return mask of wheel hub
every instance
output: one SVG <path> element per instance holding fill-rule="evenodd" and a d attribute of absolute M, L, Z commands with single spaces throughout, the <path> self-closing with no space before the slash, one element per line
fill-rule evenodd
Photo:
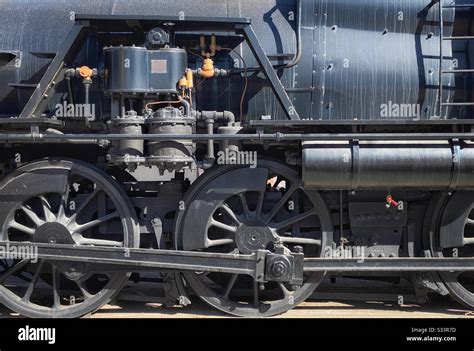
<path fill-rule="evenodd" d="M 255 226 L 241 225 L 238 229 L 236 235 L 236 243 L 239 250 L 241 252 L 244 254 L 250 254 L 258 250 L 268 249 L 269 244 L 275 242 L 276 236 L 270 228 L 265 226 Z"/>
<path fill-rule="evenodd" d="M 62 244 L 76 244 L 68 228 L 59 222 L 48 222 L 38 227 L 33 237 L 33 241 L 39 243 Z M 87 266 L 80 262 L 74 262 L 58 261 L 53 263 L 68 279 L 76 281 L 85 276 L 86 267 Z"/>
<path fill-rule="evenodd" d="M 37 228 L 33 237 L 33 241 L 39 243 L 62 244 L 75 244 L 70 232 L 65 226 L 60 223 L 54 222 L 49 222 L 42 225 Z"/>
<path fill-rule="evenodd" d="M 83 263 L 79 262 L 58 262 L 54 264 L 61 270 L 61 272 L 70 280 L 77 281 L 83 278 L 87 273 L 87 267 L 88 266 Z"/>

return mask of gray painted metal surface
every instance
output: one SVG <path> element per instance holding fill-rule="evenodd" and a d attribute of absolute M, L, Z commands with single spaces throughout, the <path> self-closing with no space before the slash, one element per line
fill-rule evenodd
<path fill-rule="evenodd" d="M 335 141 L 307 142 L 303 143 L 303 180 L 305 187 L 312 189 L 398 189 L 402 188 L 437 189 L 472 188 L 474 184 L 472 175 L 474 171 L 474 150 L 471 143 L 452 144 L 446 140 L 433 142 L 423 141 L 371 141 L 359 142 Z"/>

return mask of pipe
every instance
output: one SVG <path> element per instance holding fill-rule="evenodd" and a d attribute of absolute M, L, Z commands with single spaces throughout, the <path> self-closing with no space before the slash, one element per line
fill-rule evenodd
<path fill-rule="evenodd" d="M 68 99 L 70 104 L 74 104 L 73 88 L 72 87 L 71 78 L 68 76 L 65 77 L 65 78 L 67 82 L 68 93 L 69 95 L 69 99 Z"/>
<path fill-rule="evenodd" d="M 51 135 L 40 133 L 8 133 L 6 134 L 0 134 L 0 142 L 13 142 L 55 140 L 85 140 L 89 139 L 94 140 L 153 140 L 157 141 L 174 140 L 185 140 L 206 141 L 210 139 L 219 140 L 231 140 L 274 141 L 278 142 L 287 141 L 336 141 L 359 140 L 396 140 L 401 141 L 412 140 L 410 141 L 423 140 L 442 141 L 451 139 L 464 140 L 474 140 L 474 133 L 384 133 L 362 134 L 353 133 L 349 134 L 291 134 L 275 133 L 267 134 L 263 133 L 247 134 L 220 135 L 216 134 L 196 134 L 192 135 L 186 134 L 170 134 L 166 135 L 160 134 L 129 135 L 117 134 L 73 134 Z"/>
<path fill-rule="evenodd" d="M 62 138 L 58 140 L 54 139 L 49 139 L 49 138 L 42 141 L 42 142 L 47 143 L 52 143 L 50 144 L 57 143 L 65 144 L 84 145 L 97 145 L 101 147 L 107 147 L 111 143 L 107 140 L 95 139 L 62 139 Z M 63 132 L 53 128 L 49 128 L 44 132 L 48 135 L 54 134 L 55 135 L 64 135 Z M 38 141 L 32 137 L 30 140 L 24 142 L 28 144 L 35 143 Z"/>
<path fill-rule="evenodd" d="M 90 95 L 90 83 L 88 82 L 84 82 L 85 92 L 85 104 L 88 105 L 89 105 Z"/>
<path fill-rule="evenodd" d="M 214 144 L 214 140 L 210 138 L 207 142 L 207 154 L 206 158 L 207 160 L 212 162 L 212 164 L 214 163 L 215 159 Z M 212 119 L 208 119 L 206 120 L 207 128 L 207 132 L 209 135 L 213 135 L 214 125 L 214 120 Z"/>
<path fill-rule="evenodd" d="M 191 115 L 191 106 L 190 102 L 180 97 L 180 101 L 184 107 L 185 109 L 185 116 L 188 117 Z"/>
<path fill-rule="evenodd" d="M 89 79 L 84 79 L 85 97 L 85 106 L 87 107 L 86 111 L 86 115 L 88 111 L 89 112 L 92 113 L 92 107 L 89 102 L 90 102 L 90 87 L 92 83 L 92 81 L 89 77 Z M 93 117 L 93 115 L 87 115 L 83 117 L 85 117 L 86 125 L 89 125 L 89 119 Z"/>
<path fill-rule="evenodd" d="M 222 120 L 226 121 L 229 126 L 234 124 L 235 122 L 235 116 L 232 112 L 228 111 L 219 112 L 215 111 L 199 111 L 196 113 L 196 117 L 198 121 L 205 121 L 208 119 L 212 119 L 218 121 L 218 120 Z"/>

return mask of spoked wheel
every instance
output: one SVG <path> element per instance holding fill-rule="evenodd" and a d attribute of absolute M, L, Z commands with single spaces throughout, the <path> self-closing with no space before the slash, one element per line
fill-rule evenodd
<path fill-rule="evenodd" d="M 256 169 L 240 166 L 231 166 L 219 167 L 204 174 L 190 189 L 185 199 L 185 210 L 179 212 L 176 223 L 176 244 L 178 249 L 225 253 L 235 253 L 250 254 L 259 249 L 274 250 L 276 244 L 283 245 L 291 251 L 295 251 L 295 246 L 302 247 L 306 257 L 320 257 L 332 240 L 332 227 L 327 207 L 318 193 L 302 189 L 298 173 L 287 167 L 271 161 L 259 161 Z M 305 276 L 303 286 L 297 287 L 284 283 L 270 282 L 260 286 L 250 276 L 221 273 L 197 273 L 185 273 L 186 280 L 200 298 L 216 308 L 230 314 L 246 317 L 260 317 L 281 314 L 294 307 L 309 297 L 324 277 L 324 273 L 316 273 Z"/>
<path fill-rule="evenodd" d="M 440 200 L 445 206 L 439 205 L 440 209 L 433 224 L 430 237 L 431 249 L 433 256 L 438 257 L 474 257 L 474 192 L 457 192 L 447 201 Z M 474 272 L 470 271 L 464 272 L 439 272 L 440 275 L 453 299 L 471 308 L 474 308 Z"/>
<path fill-rule="evenodd" d="M 130 205 L 125 194 L 112 178 L 91 166 L 78 161 L 60 160 L 45 160 L 32 163 L 21 168 L 5 179 L 0 185 L 0 222 L 2 226 L 1 241 L 64 244 L 91 246 L 134 247 L 138 245 L 138 230 L 135 211 Z M 36 260 L 33 255 L 22 259 L 15 258 L 0 260 L 0 302 L 9 308 L 27 317 L 48 317 L 71 318 L 78 317 L 91 312 L 108 303 L 113 296 L 123 287 L 129 277 L 128 272 L 100 272 L 100 268 L 95 264 L 76 262 Z"/>

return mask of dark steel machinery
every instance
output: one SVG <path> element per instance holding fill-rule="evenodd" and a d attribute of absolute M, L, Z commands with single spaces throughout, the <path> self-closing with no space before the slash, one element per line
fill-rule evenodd
<path fill-rule="evenodd" d="M 379 279 L 396 276 L 411 281 L 420 300 L 432 293 L 445 294 L 473 309 L 474 303 L 474 185 L 472 53 L 474 6 L 466 1 L 394 0 L 262 0 L 256 4 L 239 0 L 154 2 L 88 1 L 8 1 L 0 5 L 0 104 L 0 236 L 0 303 L 28 317 L 76 317 L 92 312 L 109 302 L 132 276 L 135 282 L 150 274 L 172 283 L 176 302 L 186 286 L 212 306 L 232 315 L 259 317 L 278 315 L 306 300 L 326 275 Z"/>

